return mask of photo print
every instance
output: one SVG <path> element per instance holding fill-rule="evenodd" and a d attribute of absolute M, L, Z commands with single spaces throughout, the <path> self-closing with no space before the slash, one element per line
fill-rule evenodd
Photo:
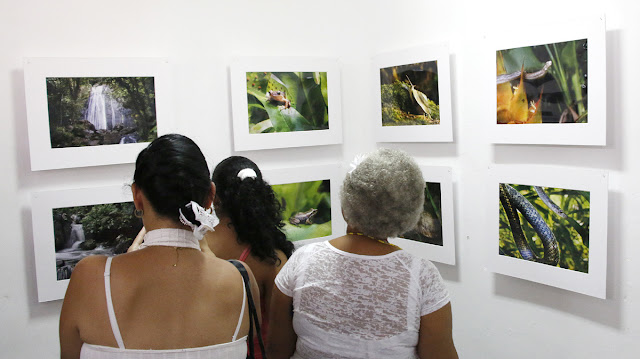
<path fill-rule="evenodd" d="M 438 71 L 437 60 L 418 63 L 388 67 L 380 69 L 380 82 L 382 126 L 440 125 L 439 95 L 438 90 Z"/>
<path fill-rule="evenodd" d="M 329 129 L 329 122 L 327 72 L 246 72 L 246 85 L 248 109 L 248 125 L 250 134 L 303 131 L 324 130 Z"/>
<path fill-rule="evenodd" d="M 497 124 L 535 124 L 546 123 L 559 124 L 588 123 L 588 100 L 587 96 L 588 62 L 588 39 L 583 39 L 500 50 L 496 51 L 497 77 Z"/>
<path fill-rule="evenodd" d="M 441 184 L 438 182 L 426 182 L 424 208 L 417 225 L 411 230 L 399 236 L 401 238 L 408 239 L 419 242 L 439 246 L 443 246 L 442 216 L 441 193 Z"/>
<path fill-rule="evenodd" d="M 485 265 L 490 271 L 600 298 L 606 298 L 607 270 L 608 175 L 606 171 L 555 166 L 529 165 L 496 165 L 489 168 L 491 174 L 486 193 L 486 200 L 489 220 L 485 223 L 484 249 L 486 257 Z"/>
<path fill-rule="evenodd" d="M 157 137 L 172 132 L 171 93 L 169 65 L 167 59 L 159 58 L 24 58 L 24 74 L 31 171 L 133 163 L 141 150 Z"/>
<path fill-rule="evenodd" d="M 453 173 L 451 167 L 441 166 L 430 166 L 423 164 L 419 164 L 425 183 L 423 210 L 415 227 L 395 238 L 389 238 L 390 242 L 416 255 L 429 260 L 450 265 L 456 264 L 453 187 Z"/>
<path fill-rule="evenodd" d="M 590 213 L 590 192 L 568 189 L 515 184 L 500 183 L 499 251 L 500 255 L 521 259 L 585 273 L 589 273 L 589 235 Z"/>
<path fill-rule="evenodd" d="M 151 142 L 157 137 L 157 128 L 154 77 L 46 77 L 46 83 L 48 116 L 51 148 L 61 148 Z"/>
<path fill-rule="evenodd" d="M 338 144 L 342 142 L 341 97 L 340 67 L 337 59 L 314 57 L 243 57 L 234 59 L 230 67 L 232 99 L 234 150 L 240 151 Z"/>
<path fill-rule="evenodd" d="M 289 240 L 293 242 L 332 235 L 331 180 L 318 180 L 311 181 L 291 183 L 272 185 L 276 198 L 281 203 L 282 216 L 284 224 L 283 231 Z"/>
<path fill-rule="evenodd" d="M 90 255 L 105 255 L 110 256 L 125 253 L 142 227 L 142 221 L 134 216 L 134 202 L 125 202 L 61 208 L 54 208 L 52 211 L 54 231 L 56 274 L 57 281 L 69 279 L 76 264 L 83 258 Z"/>

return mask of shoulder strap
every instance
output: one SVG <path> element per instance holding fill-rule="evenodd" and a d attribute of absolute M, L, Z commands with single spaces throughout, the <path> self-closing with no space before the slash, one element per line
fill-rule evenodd
<path fill-rule="evenodd" d="M 243 286 L 243 300 L 241 308 L 241 310 L 235 332 L 234 333 L 231 341 L 235 341 L 237 338 L 238 333 L 240 329 L 244 315 L 245 308 L 247 299 L 247 291 L 245 286 Z M 243 279 L 243 284 L 244 282 L 244 277 Z"/>
<path fill-rule="evenodd" d="M 243 261 L 244 262 L 248 257 L 251 251 L 251 246 L 249 246 L 245 248 L 238 259 L 239 261 Z"/>
<path fill-rule="evenodd" d="M 107 308 L 110 322 L 113 334 L 120 349 L 125 349 L 123 341 L 116 318 L 112 300 L 111 292 L 110 279 L 110 272 L 111 264 L 113 257 L 108 257 L 106 261 L 104 274 L 105 290 L 107 304 Z"/>
<path fill-rule="evenodd" d="M 249 351 L 249 358 L 254 358 L 253 338 L 254 326 L 255 325 L 261 352 L 263 354 L 263 358 L 266 359 L 266 355 L 264 345 L 261 334 L 260 325 L 257 313 L 257 310 L 253 301 L 253 298 L 251 293 L 249 277 L 245 267 L 242 263 L 236 260 L 230 259 L 232 260 L 227 260 L 231 263 L 238 269 L 243 279 L 245 287 L 246 294 L 248 299 L 250 319 L 250 328 L 248 341 Z"/>

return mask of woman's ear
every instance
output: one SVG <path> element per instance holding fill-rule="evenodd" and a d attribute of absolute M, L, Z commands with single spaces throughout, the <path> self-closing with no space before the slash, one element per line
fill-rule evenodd
<path fill-rule="evenodd" d="M 137 210 L 141 210 L 144 211 L 144 206 L 143 195 L 142 190 L 135 184 L 137 183 L 133 183 L 131 186 L 132 193 L 133 197 L 134 205 Z"/>

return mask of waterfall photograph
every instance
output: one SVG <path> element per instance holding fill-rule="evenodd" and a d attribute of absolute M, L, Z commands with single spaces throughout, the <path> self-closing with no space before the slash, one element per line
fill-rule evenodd
<path fill-rule="evenodd" d="M 52 148 L 76 147 L 150 142 L 157 137 L 157 131 L 154 77 L 47 77 L 46 81 L 50 139 Z"/>
<path fill-rule="evenodd" d="M 125 253 L 142 227 L 142 221 L 133 215 L 134 207 L 133 202 L 124 202 L 62 208 L 56 208 L 52 210 L 54 229 L 55 251 L 57 281 L 69 279 L 75 266 L 81 259 L 90 255 L 105 255 L 110 256 Z"/>

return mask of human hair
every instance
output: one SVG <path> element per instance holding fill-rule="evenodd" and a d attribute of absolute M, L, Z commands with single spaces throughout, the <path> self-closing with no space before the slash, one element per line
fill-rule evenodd
<path fill-rule="evenodd" d="M 167 134 L 156 139 L 140 152 L 136 160 L 136 166 L 133 180 L 149 201 L 156 212 L 162 216 L 179 221 L 179 214 L 180 208 L 186 218 L 194 224 L 201 225 L 196 220 L 192 209 L 186 207 L 192 200 L 203 207 L 211 191 L 211 184 L 208 167 L 205 158 L 197 144 L 187 137 L 177 134 Z"/>
<path fill-rule="evenodd" d="M 407 154 L 400 150 L 381 148 L 368 155 L 354 170 L 347 174 L 341 188 L 341 198 L 343 215 L 347 223 L 354 229 L 366 235 L 378 238 L 395 237 L 413 228 L 419 222 L 419 217 L 423 210 L 425 182 L 420 169 L 414 160 Z"/>
<path fill-rule="evenodd" d="M 231 156 L 220 162 L 213 171 L 212 180 L 216 185 L 216 197 L 219 201 L 216 205 L 216 210 L 220 213 L 228 216 L 237 234 L 237 239 L 239 243 L 251 245 L 251 253 L 260 259 L 275 263 L 279 260 L 275 250 L 279 248 L 289 259 L 294 249 L 293 243 L 287 240 L 281 229 L 284 225 L 282 221 L 281 207 L 270 185 L 264 181 L 260 170 L 254 162 L 247 158 L 240 156 Z M 253 175 L 240 177 L 239 172 L 248 168 L 255 172 L 255 178 Z"/>

